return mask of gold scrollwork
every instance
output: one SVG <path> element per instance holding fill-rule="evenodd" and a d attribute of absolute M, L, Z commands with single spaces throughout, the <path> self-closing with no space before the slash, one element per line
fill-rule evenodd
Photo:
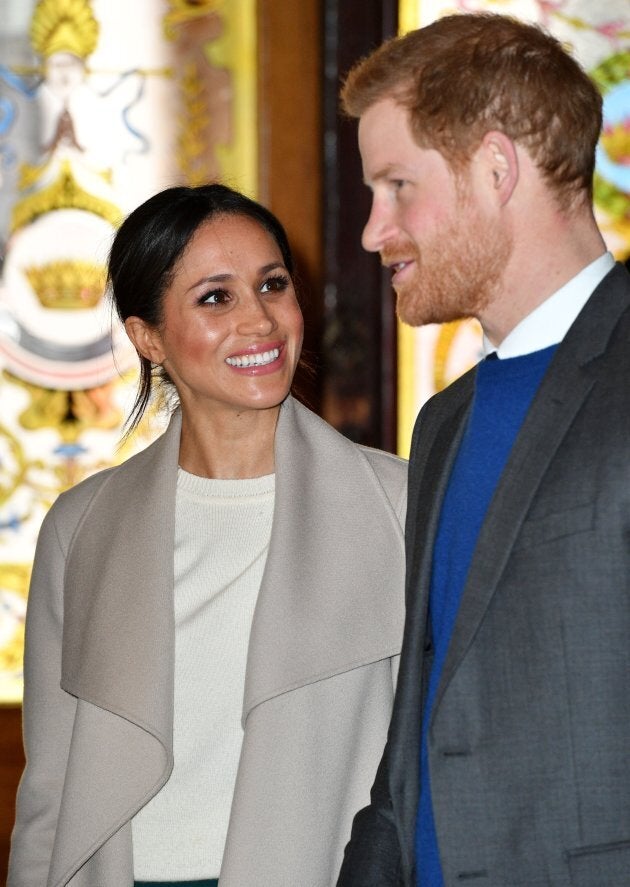
<path fill-rule="evenodd" d="M 205 136 L 208 130 L 211 119 L 207 110 L 208 106 L 203 82 L 198 73 L 198 65 L 194 62 L 189 62 L 184 65 L 180 82 L 180 88 L 185 112 L 177 142 L 176 154 L 179 167 L 185 176 L 187 183 L 192 186 L 203 184 L 211 177 L 207 160 L 208 149 Z"/>
<path fill-rule="evenodd" d="M 15 204 L 12 212 L 11 227 L 12 232 L 30 223 L 40 216 L 59 209 L 79 209 L 101 217 L 115 227 L 121 223 L 123 216 L 122 212 L 115 204 L 87 192 L 79 185 L 73 175 L 69 161 L 65 158 L 61 164 L 59 176 L 52 184 L 27 196 Z"/>
<path fill-rule="evenodd" d="M 44 388 L 13 376 L 5 370 L 3 375 L 14 384 L 23 388 L 29 393 L 31 402 L 19 417 L 20 426 L 30 431 L 52 428 L 58 432 L 64 444 L 76 444 L 84 431 L 94 429 L 113 430 L 120 426 L 122 418 L 120 410 L 113 401 L 113 391 L 117 380 L 113 380 L 102 386 L 84 390 L 70 391 Z"/>
<path fill-rule="evenodd" d="M 114 400 L 116 386 L 128 387 L 137 374 L 134 369 L 102 386 L 84 390 L 66 391 L 42 388 L 19 378 L 4 370 L 2 374 L 5 383 L 17 386 L 27 391 L 30 396 L 30 403 L 18 417 L 19 424 L 28 431 L 37 431 L 50 428 L 57 432 L 59 439 L 55 460 L 48 461 L 28 459 L 17 437 L 0 425 L 0 439 L 6 438 L 10 459 L 4 461 L 13 465 L 10 482 L 0 486 L 0 504 L 4 504 L 23 484 L 36 491 L 38 505 L 48 508 L 59 493 L 76 484 L 88 475 L 132 454 L 137 449 L 137 440 L 151 441 L 155 436 L 149 424 L 149 415 L 131 439 L 126 439 L 114 457 L 91 460 L 82 443 L 84 433 L 93 430 L 108 432 L 118 431 L 122 424 L 122 412 Z M 20 521 L 32 517 L 30 513 L 20 515 Z M 156 411 L 153 407 L 149 412 L 151 419 L 155 419 Z"/>
<path fill-rule="evenodd" d="M 218 177 L 255 196 L 257 191 L 256 97 L 256 0 L 241 0 L 237 3 L 223 0 L 168 0 L 169 11 L 163 16 L 164 35 L 176 43 L 176 52 L 180 57 L 176 68 L 182 108 L 177 153 L 179 167 L 186 180 L 192 184 Z"/>
<path fill-rule="evenodd" d="M 4 625 L 9 629 L 6 637 L 3 635 L 0 645 L 0 674 L 5 678 L 12 675 L 19 679 L 22 669 L 24 645 L 24 612 L 30 578 L 31 568 L 29 564 L 1 563 L 0 568 L 0 607 L 2 611 Z M 0 697 L 0 702 L 15 701 L 14 699 L 8 700 Z"/>
<path fill-rule="evenodd" d="M 32 467 L 43 468 L 43 462 L 31 462 L 27 457 L 23 446 L 19 439 L 4 425 L 0 423 L 0 436 L 7 448 L 9 458 L 2 458 L 3 471 L 0 475 L 0 506 L 4 506 L 21 486 L 27 481 L 29 472 Z"/>
<path fill-rule="evenodd" d="M 210 13 L 219 11 L 226 5 L 224 0 L 168 0 L 169 11 L 164 15 L 163 22 L 164 32 L 167 39 L 173 39 L 178 25 L 204 16 Z"/>

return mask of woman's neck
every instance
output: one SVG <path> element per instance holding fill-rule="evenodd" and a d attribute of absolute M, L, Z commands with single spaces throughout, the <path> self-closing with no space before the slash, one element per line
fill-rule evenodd
<path fill-rule="evenodd" d="M 263 476 L 274 472 L 274 449 L 275 433 L 280 407 L 270 409 L 230 412 L 219 416 L 189 415 L 183 410 L 179 460 L 180 467 L 192 474 L 219 479 L 236 479 Z"/>

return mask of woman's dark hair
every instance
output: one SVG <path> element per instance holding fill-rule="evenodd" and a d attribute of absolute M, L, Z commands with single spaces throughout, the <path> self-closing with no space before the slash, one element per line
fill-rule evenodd
<path fill-rule="evenodd" d="M 197 187 L 172 187 L 154 195 L 134 210 L 122 224 L 115 236 L 109 256 L 108 277 L 114 306 L 121 322 L 134 315 L 153 326 L 159 326 L 163 317 L 163 297 L 172 280 L 177 264 L 199 227 L 212 219 L 229 215 L 248 217 L 260 224 L 275 240 L 289 274 L 294 275 L 294 264 L 286 233 L 281 223 L 270 211 L 257 202 L 222 184 L 213 183 Z M 141 367 L 137 394 L 126 424 L 126 433 L 130 434 L 140 422 L 152 394 L 153 365 L 147 358 L 139 354 Z"/>

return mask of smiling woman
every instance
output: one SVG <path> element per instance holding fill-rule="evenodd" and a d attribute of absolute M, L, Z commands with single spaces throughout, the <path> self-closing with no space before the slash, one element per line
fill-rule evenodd
<path fill-rule="evenodd" d="M 122 224 L 111 250 L 109 272 L 114 303 L 141 362 L 141 378 L 128 429 L 138 424 L 158 383 L 175 392 L 177 404 L 163 437 L 124 464 L 92 477 L 58 498 L 40 533 L 28 606 L 24 715 L 27 764 L 19 792 L 8 887 L 214 884 L 218 875 L 221 887 L 328 886 L 335 880 L 354 813 L 367 802 L 372 777 L 386 738 L 402 631 L 404 559 L 402 524 L 406 498 L 406 465 L 399 458 L 349 442 L 289 394 L 301 350 L 303 323 L 293 281 L 293 261 L 283 227 L 268 209 L 216 183 L 198 188 L 173 188 L 151 197 Z"/>
<path fill-rule="evenodd" d="M 180 466 L 193 473 L 216 477 L 252 476 L 273 471 L 273 440 L 279 407 L 289 392 L 300 353 L 304 326 L 293 283 L 280 247 L 269 230 L 247 215 L 223 214 L 202 222 L 173 268 L 162 299 L 159 322 L 152 323 L 135 314 L 123 318 L 127 331 L 139 354 L 154 365 L 162 367 L 177 390 L 182 411 L 182 441 L 180 449 Z M 235 451 L 231 428 L 241 436 L 247 430 L 243 448 Z"/>

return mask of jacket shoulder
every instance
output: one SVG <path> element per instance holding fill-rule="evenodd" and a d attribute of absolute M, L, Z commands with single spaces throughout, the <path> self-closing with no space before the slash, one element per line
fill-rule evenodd
<path fill-rule="evenodd" d="M 404 522 L 406 512 L 407 494 L 408 462 L 404 459 L 388 452 L 357 444 L 358 449 L 368 462 L 385 494 L 396 514 L 402 526 Z"/>
<path fill-rule="evenodd" d="M 153 458 L 153 453 L 163 436 L 163 434 L 152 443 L 120 464 L 106 468 L 84 479 L 59 495 L 46 515 L 42 527 L 42 531 L 54 525 L 62 546 L 66 549 L 84 517 L 89 511 L 92 504 L 111 480 L 119 475 L 128 475 L 132 477 L 141 466 Z"/>
<path fill-rule="evenodd" d="M 292 417 L 303 438 L 311 444 L 314 452 L 319 454 L 328 472 L 337 464 L 338 460 L 345 460 L 345 468 L 358 471 L 353 475 L 357 483 L 363 484 L 370 480 L 378 490 L 382 502 L 384 497 L 396 513 L 399 520 L 404 511 L 406 500 L 407 461 L 388 452 L 358 444 L 352 441 L 307 407 L 291 397 L 285 403 L 286 414 Z"/>
<path fill-rule="evenodd" d="M 44 518 L 40 531 L 40 536 L 44 534 L 48 529 L 54 526 L 62 548 L 67 551 L 71 540 L 83 517 L 89 509 L 91 503 L 113 472 L 117 471 L 119 467 L 110 467 L 90 476 L 59 495 Z"/>
<path fill-rule="evenodd" d="M 347 452 L 351 449 L 360 456 L 361 460 L 365 458 L 383 485 L 391 485 L 395 488 L 399 488 L 401 483 L 405 483 L 407 468 L 407 460 L 392 453 L 375 448 L 355 443 L 332 426 L 324 419 L 294 398 L 290 398 L 288 405 L 308 430 L 312 433 L 316 428 L 321 435 L 327 450 L 332 453 L 338 448 Z"/>
<path fill-rule="evenodd" d="M 381 482 L 384 486 L 398 489 L 406 483 L 408 464 L 407 460 L 389 452 L 363 445 L 357 445 L 358 449 L 363 453 Z"/>
<path fill-rule="evenodd" d="M 445 388 L 432 396 L 424 403 L 415 421 L 412 437 L 410 460 L 413 463 L 419 449 L 422 449 L 422 443 L 431 438 L 441 424 L 470 403 L 474 389 L 474 382 L 477 370 L 477 364 Z"/>
<path fill-rule="evenodd" d="M 422 408 L 418 418 L 429 413 L 451 412 L 455 408 L 457 408 L 460 404 L 469 400 L 472 394 L 478 365 L 476 364 L 452 382 L 445 388 L 431 396 L 426 402 Z"/>

